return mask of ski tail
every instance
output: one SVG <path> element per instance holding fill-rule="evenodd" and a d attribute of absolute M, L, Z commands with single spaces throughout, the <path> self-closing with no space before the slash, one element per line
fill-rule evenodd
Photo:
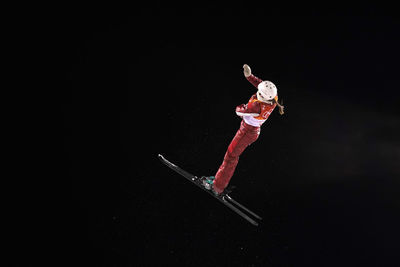
<path fill-rule="evenodd" d="M 222 199 L 229 208 L 235 212 L 240 216 L 252 224 L 256 226 L 258 226 L 258 222 L 253 219 L 246 214 L 231 203 L 225 199 L 227 198 L 225 197 L 230 198 L 230 197 L 226 195 L 222 197 Z M 246 211 L 249 211 L 247 208 Z M 238 205 L 239 207 L 242 205 Z M 238 203 L 237 201 L 236 203 Z"/>
<path fill-rule="evenodd" d="M 231 202 L 242 209 L 256 218 L 260 220 L 262 220 L 262 217 L 261 217 L 238 202 L 236 201 L 228 195 L 226 195 L 226 198 Z"/>

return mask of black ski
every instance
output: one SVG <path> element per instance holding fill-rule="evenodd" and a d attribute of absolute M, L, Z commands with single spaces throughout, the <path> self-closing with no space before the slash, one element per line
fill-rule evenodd
<path fill-rule="evenodd" d="M 256 218 L 262 221 L 262 218 L 241 204 L 236 201 L 227 194 L 223 193 L 217 196 L 213 194 L 210 190 L 208 190 L 203 186 L 200 178 L 191 174 L 172 163 L 166 159 L 159 153 L 158 157 L 161 161 L 163 163 L 170 168 L 180 174 L 187 179 L 208 193 L 212 196 L 217 199 L 223 204 L 255 226 L 258 226 L 258 222 L 253 219 L 243 212 L 243 211 L 236 207 L 237 206 Z"/>

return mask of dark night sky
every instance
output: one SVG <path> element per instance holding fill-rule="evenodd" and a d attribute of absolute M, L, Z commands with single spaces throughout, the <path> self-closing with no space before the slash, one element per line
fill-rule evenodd
<path fill-rule="evenodd" d="M 87 8 L 66 17 L 60 31 L 65 34 L 59 56 L 65 62 L 65 150 L 72 188 L 73 256 L 70 260 L 73 265 L 98 266 L 144 266 L 181 264 L 185 266 L 399 266 L 395 256 L 399 237 L 399 210 L 400 144 L 398 50 L 400 46 L 399 19 L 387 9 L 364 6 L 354 9 L 293 9 L 289 12 L 274 8 L 254 8 L 246 5 L 231 7 L 222 6 L 174 8 L 155 5 L 151 7 L 124 9 Z M 246 62 L 257 77 L 273 81 L 284 104 L 286 113 L 281 117 L 276 110 L 262 127 L 260 138 L 243 153 L 231 184 L 238 186 L 231 195 L 265 218 L 257 229 L 161 164 L 156 157 L 158 153 L 195 175 L 214 175 L 221 162 L 227 147 L 239 126 L 240 120 L 233 111 L 236 106 L 246 102 L 256 90 L 244 79 L 242 67 Z"/>

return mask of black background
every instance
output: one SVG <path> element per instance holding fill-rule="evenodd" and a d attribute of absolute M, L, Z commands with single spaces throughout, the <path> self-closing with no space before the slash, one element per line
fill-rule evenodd
<path fill-rule="evenodd" d="M 72 190 L 71 256 L 67 259 L 75 266 L 152 266 L 156 265 L 211 266 L 399 266 L 395 255 L 398 251 L 400 147 L 398 52 L 400 22 L 389 8 L 362 5 L 352 8 L 339 6 L 282 8 L 244 4 L 237 6 L 201 6 L 170 7 L 156 4 L 145 7 L 76 7 L 65 17 L 59 30 L 63 37 L 58 55 L 65 64 L 64 127 L 66 156 Z M 159 162 L 156 155 L 160 154 L 195 175 L 213 175 L 219 167 L 227 147 L 239 126 L 240 118 L 235 115 L 234 107 L 247 101 L 256 89 L 244 78 L 242 67 L 246 62 L 257 77 L 275 82 L 287 113 L 281 116 L 276 110 L 262 127 L 260 138 L 243 153 L 231 184 L 237 186 L 232 196 L 265 218 L 260 227 L 254 227 Z"/>

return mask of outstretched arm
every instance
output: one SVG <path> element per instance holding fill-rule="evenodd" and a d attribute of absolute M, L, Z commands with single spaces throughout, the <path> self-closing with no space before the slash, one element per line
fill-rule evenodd
<path fill-rule="evenodd" d="M 246 64 L 244 64 L 243 67 L 244 71 L 244 75 L 248 81 L 256 87 L 258 86 L 258 84 L 262 82 L 262 80 L 252 74 L 251 71 L 250 67 Z"/>

